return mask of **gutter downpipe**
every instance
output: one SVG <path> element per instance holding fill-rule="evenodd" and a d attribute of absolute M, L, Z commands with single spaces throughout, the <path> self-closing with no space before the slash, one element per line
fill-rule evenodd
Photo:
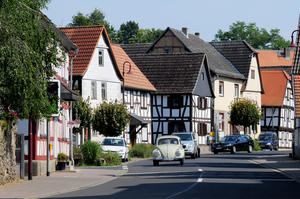
<path fill-rule="evenodd" d="M 70 132 L 70 149 L 69 156 L 70 154 L 70 159 L 72 163 L 71 165 L 74 166 L 73 149 L 73 128 L 71 125 Z M 74 56 L 71 58 L 70 67 L 70 84 L 69 86 L 72 91 L 72 83 L 73 77 L 72 79 L 73 73 L 72 75 L 73 71 L 73 61 L 76 57 L 78 52 L 78 48 L 76 48 L 74 52 Z M 70 119 L 68 120 L 72 121 L 73 120 L 72 115 L 72 101 L 70 101 Z"/>

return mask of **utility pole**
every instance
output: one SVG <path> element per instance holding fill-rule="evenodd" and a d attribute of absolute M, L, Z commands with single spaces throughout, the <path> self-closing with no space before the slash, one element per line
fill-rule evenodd
<path fill-rule="evenodd" d="M 32 150 L 33 146 L 32 148 L 33 143 L 31 142 L 33 142 L 32 137 L 33 136 L 32 133 L 32 119 L 30 118 L 28 122 L 29 122 L 28 129 L 29 127 L 28 132 L 28 180 L 32 180 Z"/>

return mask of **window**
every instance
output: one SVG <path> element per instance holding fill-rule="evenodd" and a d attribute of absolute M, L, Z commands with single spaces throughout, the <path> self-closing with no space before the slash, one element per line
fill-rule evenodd
<path fill-rule="evenodd" d="M 219 113 L 218 118 L 218 127 L 219 131 L 224 131 L 224 113 Z"/>
<path fill-rule="evenodd" d="M 147 94 L 146 93 L 142 93 L 141 96 L 141 106 L 142 108 L 146 108 L 147 106 Z"/>
<path fill-rule="evenodd" d="M 106 83 L 101 83 L 101 88 L 102 100 L 107 100 L 107 94 Z"/>
<path fill-rule="evenodd" d="M 287 90 L 287 101 L 289 101 L 291 97 L 291 95 L 290 90 Z"/>
<path fill-rule="evenodd" d="M 179 95 L 172 95 L 168 97 L 168 107 L 175 108 L 179 108 L 183 106 L 183 97 Z"/>
<path fill-rule="evenodd" d="M 202 80 L 206 79 L 204 77 L 204 72 L 201 72 L 201 80 Z"/>
<path fill-rule="evenodd" d="M 207 107 L 207 99 L 202 97 L 198 97 L 198 106 L 197 104 L 198 109 L 206 109 Z"/>
<path fill-rule="evenodd" d="M 198 135 L 201 136 L 205 136 L 207 133 L 207 124 L 199 122 L 198 125 Z"/>
<path fill-rule="evenodd" d="M 97 82 L 93 80 L 92 82 L 91 80 L 91 99 L 97 99 Z"/>
<path fill-rule="evenodd" d="M 255 79 L 255 70 L 251 70 L 251 79 Z"/>
<path fill-rule="evenodd" d="M 185 128 L 184 122 L 180 121 L 172 121 L 168 123 L 168 133 L 171 134 L 174 132 L 184 132 L 186 131 Z"/>
<path fill-rule="evenodd" d="M 234 86 L 234 98 L 239 98 L 239 86 L 240 85 L 236 84 Z"/>
<path fill-rule="evenodd" d="M 103 58 L 104 52 L 103 50 L 99 50 L 98 54 L 99 52 L 98 56 L 98 60 L 99 66 L 104 66 L 103 62 L 104 62 Z"/>
<path fill-rule="evenodd" d="M 224 83 L 225 82 L 221 81 L 219 83 L 219 96 L 224 96 Z"/>

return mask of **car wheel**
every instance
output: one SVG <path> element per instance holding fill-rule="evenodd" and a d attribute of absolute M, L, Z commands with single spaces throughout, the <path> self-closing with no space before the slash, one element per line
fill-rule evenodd
<path fill-rule="evenodd" d="M 271 144 L 270 149 L 271 152 L 273 150 L 273 146 Z"/>
<path fill-rule="evenodd" d="M 194 154 L 192 154 L 191 157 L 191 159 L 195 159 L 196 155 Z"/>
<path fill-rule="evenodd" d="M 184 164 L 184 159 L 181 159 L 180 161 L 180 165 L 183 166 Z"/>
<path fill-rule="evenodd" d="M 248 153 L 252 153 L 253 149 L 252 145 L 249 145 L 248 148 Z"/>
<path fill-rule="evenodd" d="M 231 154 L 232 154 L 236 153 L 236 147 L 234 145 L 231 149 Z"/>
<path fill-rule="evenodd" d="M 198 158 L 200 158 L 200 149 L 199 148 L 197 149 L 198 153 Z"/>
<path fill-rule="evenodd" d="M 159 161 L 155 160 L 153 160 L 153 165 L 155 166 L 159 166 Z"/>
<path fill-rule="evenodd" d="M 218 151 L 216 150 L 212 151 L 215 153 L 213 154 L 218 154 Z"/>

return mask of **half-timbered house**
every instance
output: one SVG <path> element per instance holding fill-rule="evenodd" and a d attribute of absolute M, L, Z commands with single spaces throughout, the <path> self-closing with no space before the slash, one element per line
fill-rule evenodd
<path fill-rule="evenodd" d="M 273 132 L 277 133 L 279 140 L 279 147 L 284 148 L 292 148 L 292 136 L 294 129 L 294 98 L 290 76 L 283 70 L 279 71 L 273 71 L 269 70 L 267 71 L 261 71 L 264 88 L 265 93 L 262 96 L 262 105 L 261 110 L 262 114 L 261 121 L 261 132 Z"/>
<path fill-rule="evenodd" d="M 211 100 L 214 96 L 212 88 L 206 55 L 202 53 L 192 53 L 188 54 L 138 54 L 131 57 L 137 65 L 151 82 L 157 90 L 156 92 L 152 94 L 151 102 L 152 106 L 152 143 L 154 143 L 159 136 L 170 134 L 174 132 L 190 131 L 197 132 L 199 140 L 201 144 L 206 144 L 206 134 L 210 131 L 211 119 Z"/>
<path fill-rule="evenodd" d="M 116 44 L 112 44 L 113 53 L 114 53 L 117 63 L 119 70 L 123 73 L 122 92 L 124 92 L 123 98 L 124 97 L 123 101 L 127 108 L 130 114 L 130 123 L 123 135 L 127 142 L 133 145 L 136 143 L 151 143 L 152 132 L 151 123 L 151 92 L 157 91 L 151 83 L 126 53 L 121 47 L 121 46 Z"/>

